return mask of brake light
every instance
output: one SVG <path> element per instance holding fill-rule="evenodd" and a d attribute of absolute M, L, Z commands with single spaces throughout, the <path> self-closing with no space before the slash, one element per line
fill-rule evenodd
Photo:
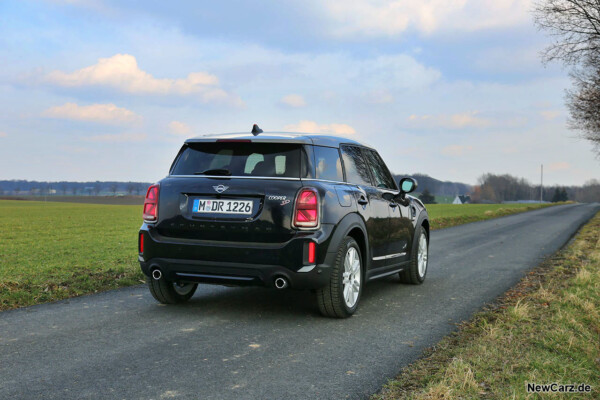
<path fill-rule="evenodd" d="M 144 235 L 145 234 L 141 233 L 139 235 L 139 253 L 142 254 L 143 254 L 144 250 Z"/>
<path fill-rule="evenodd" d="M 315 189 L 309 188 L 303 188 L 300 192 L 296 200 L 293 223 L 295 227 L 308 228 L 313 228 L 319 226 L 319 204 L 318 195 Z"/>
<path fill-rule="evenodd" d="M 148 189 L 145 199 L 143 211 L 143 219 L 148 222 L 156 222 L 158 218 L 158 209 L 159 189 L 159 185 L 151 185 Z"/>

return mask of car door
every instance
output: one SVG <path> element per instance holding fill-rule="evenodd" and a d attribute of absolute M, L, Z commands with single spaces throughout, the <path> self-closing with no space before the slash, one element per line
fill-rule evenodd
<path fill-rule="evenodd" d="M 390 208 L 387 201 L 383 198 L 383 192 L 374 186 L 368 164 L 362 148 L 358 146 L 344 145 L 341 148 L 342 158 L 347 182 L 356 186 L 355 193 L 357 200 L 359 213 L 363 216 L 366 225 L 369 244 L 371 252 L 371 260 L 370 264 L 372 269 L 387 266 L 389 263 L 388 254 L 389 240 L 389 228 Z"/>
<path fill-rule="evenodd" d="M 375 184 L 382 194 L 390 213 L 388 228 L 388 245 L 386 249 L 386 256 L 389 260 L 388 265 L 396 265 L 408 259 L 410 255 L 409 251 L 414 230 L 411 219 L 410 211 L 409 207 L 401 204 L 393 200 L 394 196 L 399 193 L 396 183 L 380 155 L 374 150 L 365 148 L 364 152 Z"/>

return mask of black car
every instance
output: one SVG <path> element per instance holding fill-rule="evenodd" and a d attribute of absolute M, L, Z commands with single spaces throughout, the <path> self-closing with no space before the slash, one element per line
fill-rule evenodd
<path fill-rule="evenodd" d="M 334 136 L 280 133 L 230 134 L 187 139 L 174 161 L 168 176 L 148 189 L 143 210 L 144 222 L 139 233 L 139 259 L 142 271 L 147 276 L 150 292 L 159 302 L 170 304 L 186 301 L 194 294 L 198 283 L 233 285 L 254 285 L 278 288 L 313 289 L 316 293 L 321 314 L 332 317 L 347 317 L 355 313 L 366 282 L 398 273 L 403 283 L 419 284 L 424 281 L 427 269 L 429 234 L 428 214 L 422 202 L 406 194 L 415 190 L 417 183 L 413 178 L 404 178 L 397 184 L 377 151 L 355 141 Z"/>

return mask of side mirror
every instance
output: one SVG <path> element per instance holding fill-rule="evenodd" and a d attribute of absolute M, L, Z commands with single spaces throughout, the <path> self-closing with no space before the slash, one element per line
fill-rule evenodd
<path fill-rule="evenodd" d="M 412 192 L 416 189 L 418 185 L 417 181 L 413 178 L 406 177 L 408 178 L 402 178 L 399 182 L 400 192 L 396 197 L 396 201 L 404 206 L 408 206 L 409 203 L 406 197 L 406 194 Z"/>
<path fill-rule="evenodd" d="M 400 180 L 399 183 L 401 194 L 405 194 L 410 193 L 417 189 L 418 185 L 417 181 L 413 178 L 408 177 Z"/>

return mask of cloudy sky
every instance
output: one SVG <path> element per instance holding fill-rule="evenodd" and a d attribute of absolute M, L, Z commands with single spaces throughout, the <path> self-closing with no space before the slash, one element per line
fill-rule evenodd
<path fill-rule="evenodd" d="M 581 184 L 600 175 L 600 161 L 594 158 L 590 145 L 565 127 L 564 89 L 569 86 L 568 74 L 557 65 L 542 66 L 538 54 L 550 40 L 532 26 L 530 0 L 292 0 L 262 1 L 223 0 L 216 2 L 147 0 L 57 0 L 49 1 L 1 0 L 0 11 L 0 179 L 61 180 L 131 180 L 154 181 L 164 177 L 175 154 L 186 137 L 223 132 L 249 131 L 255 121 L 266 131 L 332 132 L 353 137 L 375 146 L 395 173 L 423 172 L 439 179 L 475 183 L 482 172 L 509 173 L 538 182 L 540 163 L 545 165 L 545 181 L 550 184 Z"/>

